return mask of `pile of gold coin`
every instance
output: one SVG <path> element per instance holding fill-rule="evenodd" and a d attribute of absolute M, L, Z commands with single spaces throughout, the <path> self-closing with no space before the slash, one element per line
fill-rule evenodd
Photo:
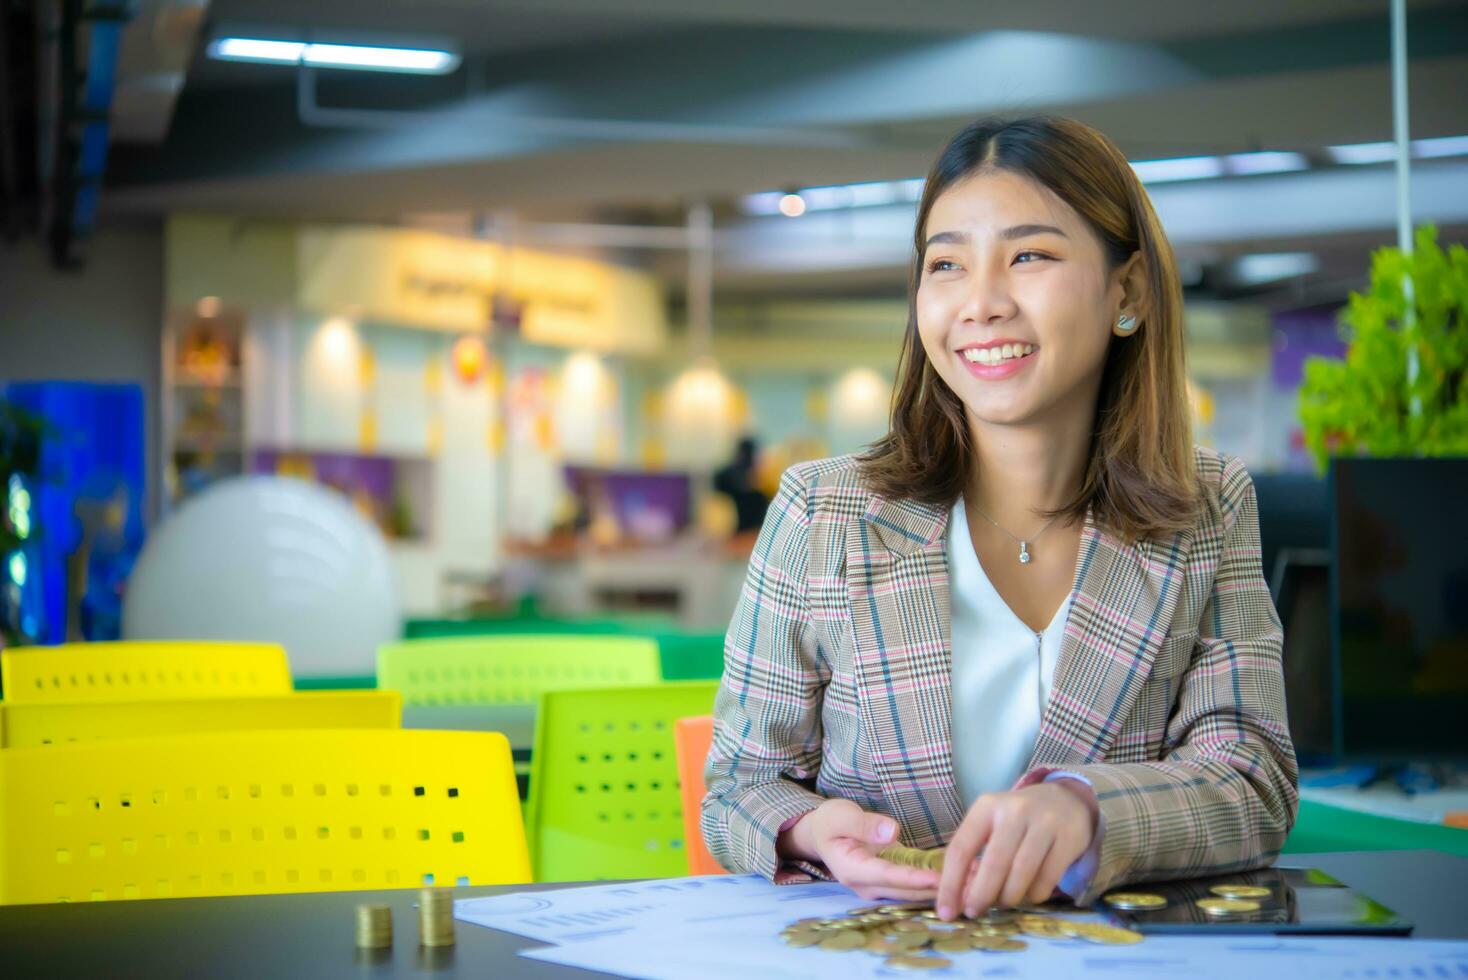
<path fill-rule="evenodd" d="M 1194 903 L 1211 917 L 1222 917 L 1251 913 L 1260 910 L 1264 900 L 1272 898 L 1273 893 L 1268 887 L 1243 884 L 1224 884 L 1211 887 L 1210 891 L 1216 897 L 1200 899 Z"/>
<path fill-rule="evenodd" d="M 388 905 L 361 904 L 357 906 L 356 931 L 356 946 L 366 949 L 375 949 L 391 947 L 393 938 L 391 910 Z"/>
<path fill-rule="evenodd" d="M 1019 910 L 993 910 L 979 918 L 942 921 L 929 903 L 893 903 L 868 906 L 851 911 L 845 917 L 805 919 L 790 924 L 780 934 L 789 947 L 814 948 L 833 952 L 860 951 L 884 957 L 888 967 L 918 971 L 944 968 L 954 965 L 951 956 L 972 952 L 1009 953 L 1026 951 L 1030 938 L 1058 941 L 1082 940 L 1106 945 L 1124 945 L 1142 941 L 1141 933 L 1093 922 L 1068 920 L 1043 907 L 1027 906 Z"/>
<path fill-rule="evenodd" d="M 895 864 L 922 869 L 942 871 L 946 848 L 923 849 L 911 848 L 896 843 L 880 849 L 875 856 L 881 859 Z"/>
<path fill-rule="evenodd" d="M 420 945 L 430 947 L 449 946 L 455 943 L 454 925 L 453 888 L 425 888 L 420 891 L 419 916 Z"/>

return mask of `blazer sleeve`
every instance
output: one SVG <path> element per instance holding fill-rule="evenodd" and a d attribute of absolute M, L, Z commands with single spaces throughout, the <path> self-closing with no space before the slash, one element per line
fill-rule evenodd
<path fill-rule="evenodd" d="M 1252 479 L 1237 457 L 1225 456 L 1219 495 L 1225 530 L 1212 590 L 1201 616 L 1198 642 L 1165 734 L 1163 758 L 1158 762 L 1066 766 L 1090 779 L 1106 823 L 1097 872 L 1077 903 L 1090 904 L 1099 894 L 1128 882 L 1219 874 L 1265 866 L 1278 855 L 1298 812 L 1298 767 L 1287 725 L 1282 667 L 1283 630 L 1262 574 L 1256 498 Z"/>
<path fill-rule="evenodd" d="M 815 808 L 825 799 L 811 789 L 820 764 L 822 741 L 821 707 L 829 673 L 818 648 L 808 602 L 807 576 L 811 522 L 807 488 L 796 467 L 785 471 L 758 536 L 725 642 L 725 664 L 714 707 L 714 735 L 704 770 L 706 790 L 701 813 L 701 828 L 708 851 L 727 870 L 743 873 L 756 872 L 774 881 L 782 868 L 774 847 L 780 825 Z M 808 875 L 816 872 L 799 862 Z"/>

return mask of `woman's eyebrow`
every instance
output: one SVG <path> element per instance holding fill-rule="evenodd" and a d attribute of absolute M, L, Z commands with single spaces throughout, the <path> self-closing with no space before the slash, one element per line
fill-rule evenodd
<path fill-rule="evenodd" d="M 1037 224 L 1020 224 L 1001 230 L 998 237 L 1006 241 L 1039 234 L 1053 234 L 1063 237 L 1069 237 L 1059 228 L 1051 225 Z M 930 236 L 925 243 L 925 249 L 935 244 L 967 244 L 971 237 L 964 231 L 943 231 Z"/>

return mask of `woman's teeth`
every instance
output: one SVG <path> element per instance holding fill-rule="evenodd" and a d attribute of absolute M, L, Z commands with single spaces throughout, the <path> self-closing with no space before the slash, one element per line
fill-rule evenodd
<path fill-rule="evenodd" d="M 969 348 L 962 351 L 963 356 L 969 361 L 984 364 L 994 364 L 1019 357 L 1027 356 L 1036 349 L 1035 345 L 1029 344 L 1006 344 L 998 347 L 984 348 Z"/>

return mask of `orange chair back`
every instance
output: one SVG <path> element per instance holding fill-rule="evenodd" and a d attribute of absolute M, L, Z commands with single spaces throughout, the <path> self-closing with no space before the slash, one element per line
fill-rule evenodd
<path fill-rule="evenodd" d="M 683 806 L 684 838 L 690 875 L 726 874 L 725 869 L 714 860 L 704 845 L 700 828 L 701 803 L 705 793 L 703 769 L 711 744 L 713 732 L 713 720 L 712 715 L 679 719 L 674 725 L 675 745 Z"/>

